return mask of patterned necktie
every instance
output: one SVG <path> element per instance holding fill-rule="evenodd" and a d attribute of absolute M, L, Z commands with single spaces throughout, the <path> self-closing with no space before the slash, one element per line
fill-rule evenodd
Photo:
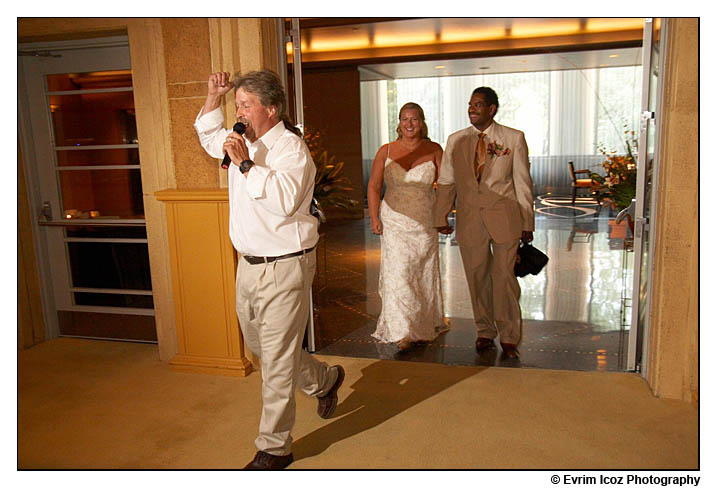
<path fill-rule="evenodd" d="M 481 179 L 481 175 L 483 171 L 486 160 L 486 153 L 487 155 L 485 139 L 486 135 L 485 133 L 480 133 L 478 142 L 476 148 L 475 152 L 474 165 L 474 172 L 478 181 L 482 180 Z"/>

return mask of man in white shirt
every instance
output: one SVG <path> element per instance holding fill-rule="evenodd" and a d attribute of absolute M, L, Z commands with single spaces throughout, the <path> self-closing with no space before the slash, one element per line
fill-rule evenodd
<path fill-rule="evenodd" d="M 267 69 L 236 76 L 231 82 L 229 73 L 219 72 L 209 76 L 207 99 L 194 124 L 202 146 L 211 156 L 222 158 L 226 152 L 230 157 L 229 174 L 230 237 L 235 248 L 242 256 L 238 264 L 236 284 L 236 308 L 244 340 L 253 353 L 261 359 L 263 409 L 256 444 L 258 451 L 246 469 L 278 469 L 286 467 L 293 461 L 290 432 L 294 424 L 296 407 L 294 394 L 296 388 L 319 399 L 318 414 L 323 418 L 331 417 L 337 405 L 337 392 L 344 379 L 344 369 L 339 365 L 331 367 L 317 360 L 302 349 L 302 342 L 309 317 L 309 295 L 316 267 L 315 247 L 318 241 L 318 221 L 310 212 L 316 170 L 309 151 L 299 132 L 289 121 L 286 111 L 286 96 L 277 76 Z M 235 88 L 236 118 L 247 127 L 243 135 L 224 128 L 224 118 L 220 108 L 222 97 Z"/>

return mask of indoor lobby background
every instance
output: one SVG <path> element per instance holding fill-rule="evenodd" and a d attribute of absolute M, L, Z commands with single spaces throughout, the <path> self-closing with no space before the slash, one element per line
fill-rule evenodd
<path fill-rule="evenodd" d="M 126 39 L 131 63 L 131 85 L 137 134 L 125 139 L 138 158 L 128 163 L 129 185 L 141 185 L 145 234 L 121 237 L 147 244 L 148 281 L 122 286 L 134 292 L 140 335 L 132 340 L 156 341 L 158 359 L 178 369 L 242 376 L 250 374 L 256 362 L 244 349 L 234 313 L 234 256 L 226 232 L 227 203 L 226 174 L 198 145 L 192 124 L 205 96 L 207 74 L 221 70 L 233 72 L 267 67 L 279 71 L 278 39 L 282 36 L 274 19 L 18 18 L 18 50 L 41 50 L 54 45 L 67 49 L 100 39 Z M 335 50 L 320 47 L 302 52 L 305 127 L 318 131 L 328 152 L 345 163 L 345 173 L 353 182 L 352 198 L 364 203 L 367 160 L 391 136 L 397 108 L 410 99 L 425 107 L 432 139 L 443 145 L 448 134 L 466 125 L 465 98 L 476 85 L 504 82 L 530 104 L 512 108 L 514 95 L 501 97 L 500 122 L 526 131 L 531 151 L 537 197 L 571 192 L 566 162 L 572 158 L 581 169 L 601 163 L 595 144 L 620 145 L 623 120 L 636 130 L 643 19 L 617 20 L 593 31 L 585 20 L 576 19 L 576 26 L 539 26 L 548 29 L 520 35 L 518 28 L 487 39 L 457 39 L 444 45 L 415 39 L 412 45 L 371 45 Z M 641 373 L 656 396 L 698 403 L 698 19 L 669 19 L 661 113 L 660 163 L 654 260 L 648 362 Z M 18 349 L 25 349 L 61 335 L 87 337 L 82 321 L 61 313 L 39 270 L 49 267 L 45 254 L 51 240 L 40 235 L 52 227 L 34 224 L 42 208 L 37 175 L 26 175 L 27 164 L 40 155 L 33 145 L 32 104 L 25 101 L 18 115 Z M 580 68 L 566 65 L 531 70 L 528 74 L 483 73 L 419 78 L 377 76 L 383 63 L 398 68 L 405 62 L 428 63 L 426 70 L 436 70 L 437 48 L 454 50 L 446 59 L 508 60 L 519 55 L 570 64 L 571 52 L 621 50 L 621 66 Z M 304 33 L 321 47 L 322 36 L 339 28 L 349 31 L 401 19 L 352 19 L 351 25 L 336 19 L 302 19 Z M 364 220 L 363 204 L 346 211 L 330 211 L 330 221 L 351 224 Z M 77 234 L 68 241 L 69 250 L 114 237 Z M 606 285 L 615 294 L 605 302 L 620 303 L 620 283 Z M 114 309 L 109 323 L 123 324 L 127 315 Z M 224 108 L 228 120 L 233 120 L 233 101 L 227 100 Z M 31 89 L 19 78 L 19 99 Z M 365 248 L 371 239 L 357 230 Z M 88 291 L 73 290 L 77 301 Z M 371 319 L 371 309 L 362 309 L 360 313 Z M 583 99 L 585 104 L 563 103 Z M 594 127 L 575 121 L 593 121 Z M 376 307 L 367 299 L 364 308 Z M 126 75 L 120 86 L 127 89 Z M 620 307 L 609 312 L 620 315 Z"/>
<path fill-rule="evenodd" d="M 373 157 L 378 147 L 396 138 L 397 109 L 408 102 L 418 102 L 425 110 L 429 136 L 445 148 L 448 135 L 467 126 L 466 96 L 479 86 L 491 86 L 499 93 L 500 107 L 496 120 L 503 125 L 522 128 L 527 136 L 536 210 L 535 244 L 552 258 L 541 274 L 519 278 L 524 326 L 521 362 L 511 362 L 497 355 L 475 355 L 474 330 L 466 280 L 454 236 L 440 236 L 440 254 L 445 314 L 453 326 L 450 333 L 407 354 L 380 344 L 371 336 L 382 306 L 378 293 L 380 240 L 370 232 L 368 219 L 323 225 L 318 278 L 314 288 L 317 312 L 314 338 L 317 352 L 337 355 L 435 362 L 456 365 L 491 365 L 583 370 L 624 371 L 631 318 L 632 267 L 634 252 L 626 223 L 616 225 L 616 210 L 597 206 L 596 200 L 582 192 L 574 200 L 567 163 L 598 173 L 604 173 L 602 146 L 623 153 L 633 134 L 638 134 L 642 82 L 641 47 L 526 54 L 473 59 L 367 64 L 358 66 L 360 79 L 363 188 L 367 188 Z"/>

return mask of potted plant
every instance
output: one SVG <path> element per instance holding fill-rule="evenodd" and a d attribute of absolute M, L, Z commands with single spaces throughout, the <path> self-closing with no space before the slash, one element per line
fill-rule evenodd
<path fill-rule="evenodd" d="M 636 194 L 637 163 L 634 156 L 637 152 L 638 143 L 634 131 L 625 130 L 624 134 L 626 138 L 626 154 L 619 155 L 616 151 L 609 152 L 601 145 L 599 149 L 606 159 L 602 164 L 606 174 L 603 176 L 592 172 L 591 177 L 597 185 L 598 199 L 608 203 L 613 209 L 622 210 L 630 206 Z M 634 231 L 634 224 L 630 214 L 626 216 L 628 225 L 632 235 Z"/>
<path fill-rule="evenodd" d="M 591 177 L 597 185 L 600 199 L 609 203 L 612 208 L 619 210 L 627 208 L 635 197 L 637 168 L 635 155 L 637 151 L 637 141 L 634 131 L 625 130 L 626 142 L 626 153 L 619 155 L 616 151 L 608 152 L 604 146 L 600 146 L 599 151 L 604 155 L 605 160 L 602 164 L 606 174 L 602 175 L 592 172 Z"/>

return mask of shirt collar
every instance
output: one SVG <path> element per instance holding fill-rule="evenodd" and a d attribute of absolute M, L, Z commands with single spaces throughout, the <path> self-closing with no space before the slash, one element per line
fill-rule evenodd
<path fill-rule="evenodd" d="M 256 144 L 261 141 L 261 142 L 269 151 L 273 145 L 280 137 L 283 133 L 285 129 L 283 121 L 280 120 L 278 123 L 257 140 L 253 143 Z"/>
<path fill-rule="evenodd" d="M 496 123 L 492 120 L 491 124 L 483 131 L 481 131 L 474 126 L 470 126 L 477 132 L 475 133 L 485 133 L 489 139 L 494 139 L 493 136 L 496 129 Z"/>

